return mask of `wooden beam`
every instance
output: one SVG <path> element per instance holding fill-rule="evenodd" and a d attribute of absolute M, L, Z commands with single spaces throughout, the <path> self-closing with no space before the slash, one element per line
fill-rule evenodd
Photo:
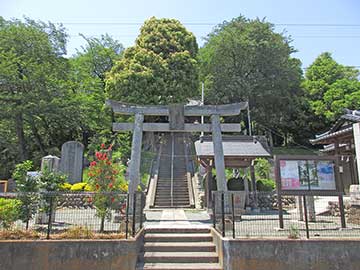
<path fill-rule="evenodd" d="M 199 105 L 191 106 L 193 105 L 184 106 L 184 116 L 210 116 L 215 114 L 223 116 L 239 115 L 241 111 L 246 109 L 249 103 L 245 102 L 241 102 L 239 103 L 228 104 L 222 105 Z M 168 106 L 160 105 L 132 105 L 111 100 L 107 100 L 105 104 L 113 109 L 114 113 L 128 115 L 139 113 L 146 115 L 159 116 L 169 116 L 169 110 Z"/>
<path fill-rule="evenodd" d="M 143 131 L 160 132 L 211 132 L 211 124 L 185 124 L 184 130 L 170 130 L 170 126 L 169 123 L 143 123 Z M 131 131 L 135 128 L 133 123 L 113 123 L 113 131 Z M 239 124 L 233 124 L 227 123 L 229 124 L 221 124 L 221 131 L 224 132 L 240 132 L 241 130 L 241 125 Z"/>

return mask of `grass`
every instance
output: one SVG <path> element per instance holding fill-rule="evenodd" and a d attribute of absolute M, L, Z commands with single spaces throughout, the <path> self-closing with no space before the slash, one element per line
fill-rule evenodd
<path fill-rule="evenodd" d="M 8 230 L 4 229 L 5 230 L 0 230 L 0 239 L 3 240 L 14 240 L 33 239 L 39 239 L 43 237 L 40 233 L 33 230 L 29 230 L 13 229 Z"/>
<path fill-rule="evenodd" d="M 51 234 L 50 239 L 58 240 L 73 239 L 125 239 L 125 233 L 95 233 L 86 227 L 80 226 L 76 226 L 60 233 Z M 0 240 L 28 240 L 45 239 L 46 235 L 33 230 L 25 230 L 17 229 L 7 230 L 3 229 L 5 230 L 0 230 Z"/>

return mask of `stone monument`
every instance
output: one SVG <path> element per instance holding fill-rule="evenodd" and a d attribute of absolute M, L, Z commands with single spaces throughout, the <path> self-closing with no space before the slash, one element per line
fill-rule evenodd
<path fill-rule="evenodd" d="M 61 154 L 60 167 L 60 171 L 68 176 L 69 183 L 74 183 L 83 181 L 82 180 L 83 166 L 83 160 L 84 146 L 80 142 L 72 141 L 68 141 L 62 145 Z"/>
<path fill-rule="evenodd" d="M 44 157 L 43 157 L 41 161 L 41 171 L 44 171 L 45 169 L 45 168 L 50 171 L 59 171 L 60 163 L 60 158 L 59 158 L 55 156 L 49 155 Z"/>

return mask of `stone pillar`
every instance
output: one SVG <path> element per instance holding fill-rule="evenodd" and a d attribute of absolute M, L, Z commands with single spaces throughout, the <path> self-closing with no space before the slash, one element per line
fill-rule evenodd
<path fill-rule="evenodd" d="M 68 181 L 71 183 L 82 182 L 83 172 L 83 160 L 84 146 L 82 143 L 75 141 L 68 141 L 62 145 L 61 154 L 60 167 L 60 171 L 68 176 Z"/>
<path fill-rule="evenodd" d="M 244 178 L 243 176 L 244 185 L 244 189 L 246 194 L 246 198 L 245 203 L 247 209 L 250 205 L 249 190 L 249 185 L 248 180 L 249 180 L 247 176 L 247 168 L 244 168 L 243 172 Z"/>
<path fill-rule="evenodd" d="M 357 123 L 353 124 L 353 129 L 354 141 L 355 149 L 356 161 L 358 174 L 358 178 L 360 178 L 360 123 Z M 357 178 L 357 183 L 360 184 L 360 179 Z"/>
<path fill-rule="evenodd" d="M 143 125 L 144 115 L 139 113 L 138 113 L 136 114 L 135 115 L 135 123 L 133 132 L 131 152 L 131 159 L 129 171 L 129 188 L 128 190 L 129 194 L 136 192 L 138 184 L 140 183 L 140 169 L 141 155 L 142 141 Z"/>
<path fill-rule="evenodd" d="M 220 121 L 220 116 L 216 114 L 215 114 L 211 116 L 212 138 L 214 147 L 214 155 L 216 172 L 217 186 L 217 190 L 220 191 L 227 191 L 226 177 L 225 174 L 225 167 L 224 154 L 222 140 L 221 128 Z"/>
<path fill-rule="evenodd" d="M 303 201 L 302 196 L 297 196 L 296 198 L 296 202 L 297 214 L 299 217 L 299 221 L 303 221 L 304 219 L 303 205 Z"/>
<path fill-rule="evenodd" d="M 210 165 L 205 169 L 207 170 L 205 182 L 205 194 L 206 206 L 207 208 L 211 208 L 212 204 L 212 195 L 211 193 L 213 188 L 212 185 L 212 180 L 213 182 L 212 175 L 212 166 Z"/>
<path fill-rule="evenodd" d="M 307 209 L 308 213 L 308 221 L 311 222 L 316 222 L 316 216 L 315 207 L 314 196 L 306 196 Z"/>

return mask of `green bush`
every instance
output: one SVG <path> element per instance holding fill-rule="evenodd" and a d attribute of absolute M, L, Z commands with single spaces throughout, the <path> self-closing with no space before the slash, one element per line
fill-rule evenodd
<path fill-rule="evenodd" d="M 270 179 L 259 179 L 256 183 L 256 187 L 258 191 L 272 191 L 274 190 L 276 185 L 275 184 L 274 180 Z"/>
<path fill-rule="evenodd" d="M 28 176 L 27 172 L 33 169 L 33 165 L 32 161 L 28 160 L 16 165 L 15 169 L 13 172 L 12 176 L 16 183 L 16 190 L 19 194 L 18 198 L 21 202 L 22 206 L 19 211 L 20 219 L 26 223 L 27 230 L 29 225 L 29 220 L 33 217 L 37 210 L 37 205 L 39 201 L 39 197 L 37 193 L 41 184 L 39 177 Z"/>
<path fill-rule="evenodd" d="M 8 199 L 0 198 L 0 226 L 6 229 L 10 228 L 13 223 L 20 218 L 21 201 L 14 199 Z"/>

